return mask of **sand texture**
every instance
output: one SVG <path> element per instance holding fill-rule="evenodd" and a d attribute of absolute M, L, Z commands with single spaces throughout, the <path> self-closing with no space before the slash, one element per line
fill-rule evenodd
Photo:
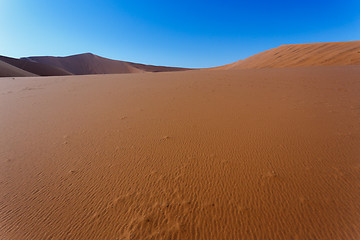
<path fill-rule="evenodd" d="M 360 65 L 360 41 L 353 41 L 351 42 L 338 42 L 320 43 L 298 44 L 285 45 L 265 51 L 234 63 L 214 68 L 212 68 L 218 70 L 239 69 L 248 69 L 271 68 L 297 67 L 302 66 L 331 66 L 354 65 Z"/>
<path fill-rule="evenodd" d="M 0 239 L 6 239 L 335 239 L 360 239 L 360 67 L 355 66 L 276 69 L 211 71 L 80 76 L 0 78 Z"/>

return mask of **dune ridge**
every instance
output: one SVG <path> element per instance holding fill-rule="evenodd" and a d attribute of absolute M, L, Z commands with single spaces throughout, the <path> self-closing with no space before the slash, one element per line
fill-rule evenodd
<path fill-rule="evenodd" d="M 72 75 L 72 74 L 60 68 L 59 68 L 45 64 L 18 59 L 2 56 L 0 56 L 0 60 L 7 63 L 12 65 L 25 71 L 30 72 L 36 75 L 43 76 L 59 76 Z"/>
<path fill-rule="evenodd" d="M 249 69 L 272 68 L 298 67 L 309 66 L 331 66 L 356 65 L 360 65 L 360 41 L 353 41 L 349 42 L 338 42 L 318 43 L 296 44 L 285 45 L 262 52 L 236 62 L 222 66 L 211 69 L 217 70 L 240 69 Z"/>
<path fill-rule="evenodd" d="M 333 66 L 360 65 L 360 41 L 354 41 L 350 42 L 338 42 L 297 44 L 284 45 L 254 55 L 239 61 L 218 67 L 201 69 L 202 70 L 224 70 L 274 68 L 299 67 L 312 66 Z M 3 56 L 0 56 L 0 60 L 31 73 L 42 76 L 82 75 L 101 74 L 138 73 L 151 72 L 164 72 L 194 70 L 193 69 L 185 68 L 158 66 L 141 64 L 104 58 L 90 53 L 86 53 L 63 57 L 41 56 L 25 57 L 20 59 L 16 59 Z M 22 76 L 26 73 L 18 71 L 19 75 L 17 75 L 13 68 L 8 74 L 3 67 L 1 76 Z"/>
<path fill-rule="evenodd" d="M 35 76 L 39 76 L 37 75 L 32 73 L 16 67 L 12 65 L 0 60 L 0 77 L 24 77 Z"/>
<path fill-rule="evenodd" d="M 156 72 L 166 72 L 191 70 L 187 68 L 170 67 L 150 65 L 114 60 L 105 58 L 89 53 L 81 54 L 64 57 L 41 56 L 37 57 L 25 57 L 18 59 L 4 56 L 0 56 L 0 61 L 5 62 L 1 64 L 0 71 L 0 77 L 11 77 L 34 76 L 55 76 L 78 75 L 105 74 L 135 73 Z"/>
<path fill-rule="evenodd" d="M 168 67 L 148 65 L 129 62 L 114 60 L 105 58 L 89 53 L 84 53 L 86 54 L 81 54 L 64 57 L 51 57 L 47 56 L 33 57 L 28 57 L 23 59 L 58 67 L 67 71 L 75 75 L 103 74 L 135 73 L 146 72 L 159 72 L 174 71 L 178 71 L 189 70 L 185 68 Z"/>

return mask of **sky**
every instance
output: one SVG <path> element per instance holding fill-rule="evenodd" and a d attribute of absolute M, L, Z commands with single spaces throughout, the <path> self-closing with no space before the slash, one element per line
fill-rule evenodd
<path fill-rule="evenodd" d="M 108 58 L 148 64 L 197 68 L 219 66 L 240 60 L 265 50 L 285 44 L 360 40 L 360 0 L 267 0 L 223 0 L 219 1 L 173 0 L 100 0 L 96 1 L 86 0 L 0 0 L 0 55 L 13 57 L 38 56 L 64 56 L 89 52 Z"/>

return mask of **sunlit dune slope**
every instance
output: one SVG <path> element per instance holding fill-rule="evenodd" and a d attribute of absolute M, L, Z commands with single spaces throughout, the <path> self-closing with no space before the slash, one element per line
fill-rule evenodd
<path fill-rule="evenodd" d="M 360 65 L 360 41 L 353 41 L 351 42 L 340 42 L 320 43 L 298 44 L 284 45 L 259 53 L 240 61 L 215 68 L 216 70 L 239 69 L 279 68 L 290 67 L 308 66 L 349 65 Z"/>

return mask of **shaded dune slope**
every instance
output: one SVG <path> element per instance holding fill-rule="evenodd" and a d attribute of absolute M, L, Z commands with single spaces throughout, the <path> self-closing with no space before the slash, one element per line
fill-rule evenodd
<path fill-rule="evenodd" d="M 16 67 L 12 65 L 0 60 L 0 77 L 22 77 L 37 76 L 37 75 L 26 71 Z"/>
<path fill-rule="evenodd" d="M 238 69 L 249 69 L 272 68 L 297 67 L 302 66 L 327 66 L 336 65 L 340 66 L 347 65 L 360 65 L 360 41 L 353 41 L 351 42 L 340 42 L 320 43 L 298 44 L 284 45 L 259 53 L 240 61 L 211 69 L 217 70 Z"/>
<path fill-rule="evenodd" d="M 69 72 L 64 70 L 57 67 L 51 66 L 46 64 L 28 61 L 22 59 L 18 59 L 2 56 L 0 56 L 0 60 L 16 67 L 28 72 L 32 73 L 36 75 L 45 76 L 57 76 L 72 75 Z M 19 76 L 21 75 L 17 75 L 15 76 Z"/>
<path fill-rule="evenodd" d="M 24 59 L 50 65 L 58 67 L 64 69 L 69 72 L 76 75 L 99 74 L 107 74 L 128 73 L 151 72 L 179 71 L 188 69 L 180 68 L 168 67 L 147 65 L 128 62 L 109 59 L 105 58 L 90 53 L 81 54 L 65 57 L 51 57 L 47 56 L 39 57 L 29 57 Z"/>

